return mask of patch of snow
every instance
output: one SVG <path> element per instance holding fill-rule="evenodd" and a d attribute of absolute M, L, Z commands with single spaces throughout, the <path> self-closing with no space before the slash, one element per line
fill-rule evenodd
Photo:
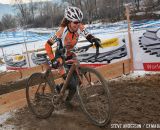
<path fill-rule="evenodd" d="M 145 14 L 145 12 L 139 12 L 135 14 L 138 16 L 140 16 Z"/>
<path fill-rule="evenodd" d="M 58 28 L 31 28 L 27 29 L 28 32 L 32 32 L 40 34 L 48 34 L 53 33 L 58 30 L 56 29 Z"/>
<path fill-rule="evenodd" d="M 0 65 L 0 73 L 4 72 L 5 70 L 6 72 L 6 65 Z"/>
<path fill-rule="evenodd" d="M 160 15 L 160 11 L 155 11 L 152 13 L 159 15 Z"/>
<path fill-rule="evenodd" d="M 142 71 L 134 71 L 134 72 L 127 75 L 123 75 L 120 77 L 114 79 L 108 80 L 111 81 L 117 81 L 123 79 L 123 80 L 132 79 L 133 78 L 134 79 L 138 77 L 142 77 L 148 74 L 152 75 L 153 74 L 160 74 L 160 72 L 154 72 L 146 71 L 140 70 Z"/>
<path fill-rule="evenodd" d="M 7 112 L 1 115 L 0 116 L 0 124 L 4 123 L 6 120 L 12 116 L 10 112 Z"/>

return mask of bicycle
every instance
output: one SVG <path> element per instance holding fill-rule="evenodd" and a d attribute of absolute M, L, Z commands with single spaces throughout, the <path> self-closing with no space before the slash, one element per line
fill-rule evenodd
<path fill-rule="evenodd" d="M 65 57 L 66 56 L 62 55 L 63 63 L 63 65 L 71 65 L 71 68 L 70 68 L 65 81 L 64 81 L 62 89 L 61 90 L 59 94 L 55 88 L 55 80 L 56 80 L 54 76 L 53 71 L 55 72 L 55 69 L 47 69 L 45 72 L 41 73 L 35 73 L 31 75 L 27 81 L 26 90 L 26 97 L 28 105 L 29 108 L 34 115 L 39 118 L 46 118 L 50 117 L 53 112 L 53 111 L 57 110 L 62 102 L 64 95 L 73 72 L 76 72 L 79 82 L 77 86 L 77 93 L 80 105 L 83 111 L 90 121 L 94 124 L 98 126 L 103 126 L 109 123 L 111 115 L 110 109 L 110 95 L 107 82 L 104 78 L 98 71 L 93 68 L 85 67 L 81 66 L 78 60 L 77 59 L 73 59 L 65 61 Z M 92 46 L 92 44 L 90 44 L 90 45 L 76 49 L 75 49 L 69 50 L 74 53 L 77 51 L 81 51 Z M 99 52 L 99 48 L 96 48 L 96 53 L 95 57 L 96 59 Z M 64 50 L 61 51 L 64 52 Z"/>

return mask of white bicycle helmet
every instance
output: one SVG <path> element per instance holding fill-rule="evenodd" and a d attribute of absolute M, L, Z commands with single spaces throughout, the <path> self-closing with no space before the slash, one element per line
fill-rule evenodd
<path fill-rule="evenodd" d="M 65 13 L 64 17 L 68 20 L 73 22 L 77 21 L 81 22 L 83 18 L 83 14 L 81 10 L 79 8 L 75 7 L 73 7 L 69 6 L 69 7 L 65 9 Z"/>

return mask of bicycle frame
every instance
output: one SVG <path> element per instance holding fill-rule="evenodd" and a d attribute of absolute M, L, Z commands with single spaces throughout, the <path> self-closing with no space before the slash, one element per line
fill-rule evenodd
<path fill-rule="evenodd" d="M 80 63 L 77 59 L 74 59 L 73 61 L 73 59 L 65 61 L 65 59 L 63 55 L 62 57 L 63 61 L 63 65 L 68 64 L 72 64 L 71 68 L 70 68 L 68 73 L 67 76 L 67 77 L 62 88 L 60 92 L 60 97 L 64 97 L 63 96 L 68 85 L 74 71 L 75 71 L 77 75 L 80 82 L 81 83 L 82 83 L 82 79 L 81 79 L 79 71 Z M 99 53 L 99 48 L 96 48 L 96 54 Z M 94 45 L 92 44 L 86 46 L 84 46 L 88 48 Z M 74 51 L 73 50 L 72 53 L 74 53 L 75 57 L 76 55 Z M 90 80 L 85 76 L 88 81 Z M 84 48 L 83 46 L 82 48 Z"/>
<path fill-rule="evenodd" d="M 70 68 L 68 73 L 67 76 L 67 77 L 62 88 L 60 92 L 60 97 L 64 97 L 63 96 L 67 87 L 72 76 L 74 71 L 75 71 L 77 75 L 80 82 L 81 83 L 82 82 L 79 72 L 79 68 L 80 64 L 78 60 L 69 60 L 64 63 L 68 64 L 70 64 L 68 63 L 72 64 L 71 68 Z"/>

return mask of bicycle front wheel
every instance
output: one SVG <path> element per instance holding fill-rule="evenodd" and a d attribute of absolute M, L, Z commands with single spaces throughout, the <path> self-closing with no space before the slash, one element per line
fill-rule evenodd
<path fill-rule="evenodd" d="M 81 67 L 80 69 L 81 75 L 81 81 L 79 85 L 78 87 L 77 85 L 77 91 L 80 102 L 82 109 L 92 123 L 98 126 L 103 126 L 109 123 L 111 114 L 110 111 L 110 94 L 108 88 L 107 81 L 103 78 L 99 72 L 92 68 L 85 67 Z"/>
<path fill-rule="evenodd" d="M 31 77 L 27 80 L 26 91 L 26 97 L 28 105 L 28 106 L 33 114 L 37 116 L 35 117 L 42 118 L 48 118 L 52 113 L 54 109 L 53 105 L 52 104 L 53 90 L 54 92 L 53 86 L 52 88 L 51 84 L 44 74 L 40 73 L 35 73 L 30 76 Z"/>

